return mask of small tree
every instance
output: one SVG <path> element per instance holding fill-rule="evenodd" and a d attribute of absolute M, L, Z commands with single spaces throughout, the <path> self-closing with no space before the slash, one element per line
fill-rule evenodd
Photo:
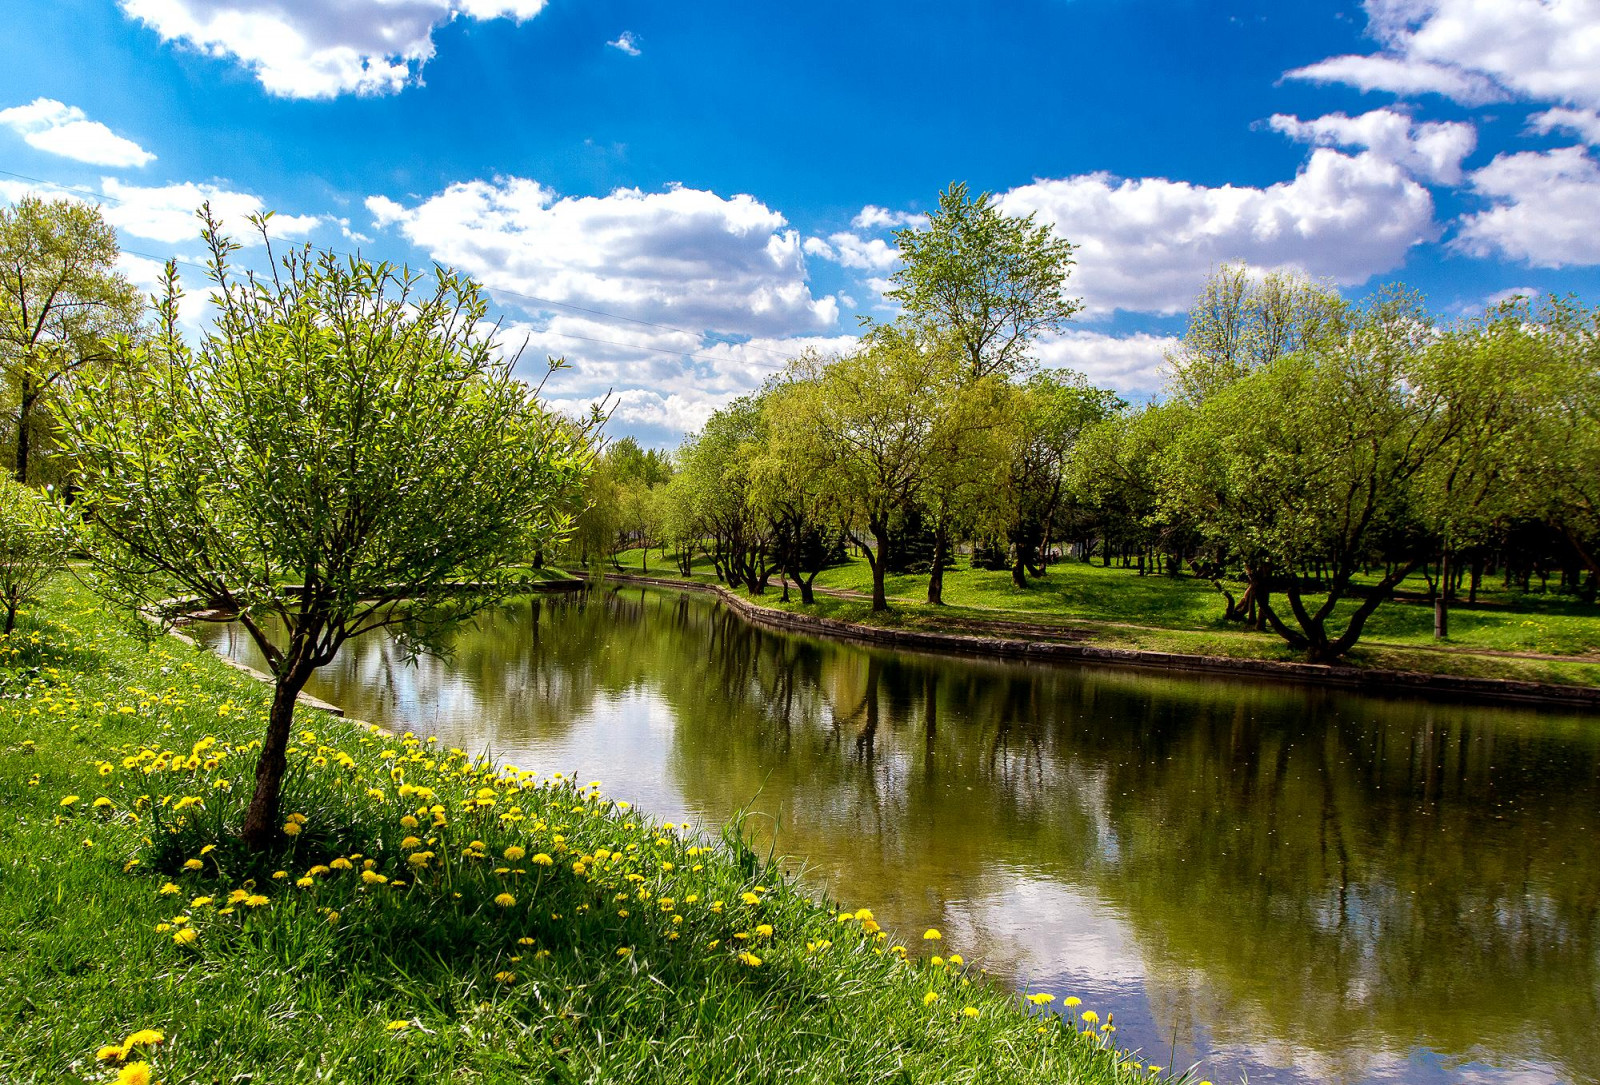
<path fill-rule="evenodd" d="M 171 615 L 182 607 L 162 598 L 183 590 L 236 614 L 268 662 L 276 687 L 241 836 L 251 849 L 267 848 L 279 834 L 279 803 L 295 699 L 314 671 L 332 661 L 346 640 L 385 626 L 423 649 L 453 624 L 515 591 L 523 581 L 513 565 L 570 526 L 565 509 L 582 483 L 590 460 L 589 427 L 548 413 L 498 356 L 484 328 L 485 303 L 477 285 L 441 268 L 429 277 L 305 247 L 276 262 L 271 277 L 236 276 L 227 263 L 234 246 L 206 208 L 202 212 L 216 298 L 215 325 L 192 350 L 174 327 L 179 290 L 170 264 L 155 346 L 144 379 L 123 396 L 112 396 L 105 381 L 89 382 L 61 413 L 77 443 L 85 539 L 109 593 L 127 604 Z"/>
<path fill-rule="evenodd" d="M 49 201 L 27 196 L 12 208 L 0 209 L 0 364 L 16 395 L 15 479 L 29 482 L 34 431 L 43 412 L 38 408 L 82 369 L 112 360 L 111 338 L 136 332 L 143 312 L 143 298 L 115 269 L 118 247 L 114 230 L 104 221 L 98 206 L 68 199 Z"/>
<path fill-rule="evenodd" d="M 7 478 L 0 478 L 0 604 L 5 608 L 4 633 L 9 635 L 13 631 L 18 610 L 64 563 L 67 551 L 67 535 L 55 506 L 36 490 Z"/>

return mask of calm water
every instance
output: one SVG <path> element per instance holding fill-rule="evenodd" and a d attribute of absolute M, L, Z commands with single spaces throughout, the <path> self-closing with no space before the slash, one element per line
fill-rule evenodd
<path fill-rule="evenodd" d="M 1119 1039 L 1163 1064 L 1202 1061 L 1204 1074 L 1219 1082 L 1572 1082 L 1600 1080 L 1600 720 L 1526 710 L 1476 708 L 1208 678 L 1166 678 L 1125 671 L 985 662 L 873 650 L 755 630 L 702 597 L 630 588 L 523 602 L 485 617 L 458 637 L 453 660 L 407 664 L 386 640 L 353 643 L 309 688 L 354 714 L 542 771 L 567 771 L 668 820 L 715 823 L 748 806 L 812 883 L 906 935 L 936 925 L 946 943 L 1006 982 L 1077 996 L 1119 1023 Z M 211 627 L 210 642 L 242 662 L 259 662 L 243 631 Z"/>

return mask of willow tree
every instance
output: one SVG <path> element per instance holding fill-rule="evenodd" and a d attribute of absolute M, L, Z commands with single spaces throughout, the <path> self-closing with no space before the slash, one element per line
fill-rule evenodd
<path fill-rule="evenodd" d="M 3 633 L 8 635 L 13 631 L 18 611 L 65 562 L 68 551 L 68 534 L 57 507 L 41 492 L 8 478 L 0 477 L 0 610 L 4 611 Z"/>
<path fill-rule="evenodd" d="M 305 247 L 274 261 L 271 276 L 238 275 L 228 264 L 235 248 L 206 208 L 202 213 L 215 308 L 211 327 L 192 348 L 176 330 L 179 284 L 170 264 L 153 346 L 132 389 L 113 390 L 107 380 L 87 382 L 61 411 L 78 451 L 77 478 L 86 544 L 109 594 L 127 604 L 170 617 L 182 608 L 173 593 L 188 593 L 238 618 L 267 660 L 276 686 L 241 835 L 251 849 L 264 849 L 278 837 L 280 797 L 295 699 L 314 671 L 332 661 L 346 640 L 384 627 L 424 649 L 451 625 L 518 590 L 517 564 L 570 526 L 568 511 L 589 466 L 589 426 L 548 413 L 497 352 L 484 323 L 485 302 L 478 285 L 442 268 L 427 276 Z"/>

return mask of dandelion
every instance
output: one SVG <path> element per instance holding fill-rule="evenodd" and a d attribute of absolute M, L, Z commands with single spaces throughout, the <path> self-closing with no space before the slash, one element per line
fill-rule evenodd
<path fill-rule="evenodd" d="M 503 892 L 494 897 L 494 903 L 501 907 L 510 907 L 516 905 L 516 898 L 511 893 Z"/>
<path fill-rule="evenodd" d="M 933 928 L 928 928 L 922 936 L 925 941 L 938 941 L 942 939 L 941 932 Z"/>
<path fill-rule="evenodd" d="M 63 797 L 60 801 L 59 806 L 65 808 L 70 807 L 80 801 L 80 796 L 74 794 Z"/>
<path fill-rule="evenodd" d="M 741 894 L 741 901 L 747 905 L 756 905 L 760 903 L 760 897 L 752 892 L 745 892 Z"/>
<path fill-rule="evenodd" d="M 763 963 L 762 959 L 754 954 L 747 951 L 741 951 L 736 958 L 743 964 L 751 968 L 759 967 Z"/>
<path fill-rule="evenodd" d="M 295 883 L 298 888 L 312 888 L 315 884 L 315 879 L 308 875 L 298 878 Z"/>
<path fill-rule="evenodd" d="M 246 907 L 257 908 L 265 905 L 269 903 L 269 898 L 263 895 L 257 894 L 250 894 L 242 902 Z"/>
<path fill-rule="evenodd" d="M 176 884 L 169 882 L 161 887 L 158 891 L 160 895 L 171 895 L 179 893 L 181 890 Z"/>
<path fill-rule="evenodd" d="M 196 858 L 190 858 L 183 863 L 183 868 L 188 871 L 197 871 L 202 869 L 204 865 L 202 861 Z"/>
<path fill-rule="evenodd" d="M 331 861 L 330 865 L 331 869 L 340 871 L 353 869 L 353 864 L 346 858 L 340 857 Z"/>
<path fill-rule="evenodd" d="M 145 1062 L 125 1064 L 119 1071 L 115 1081 L 117 1085 L 150 1085 L 152 1079 L 150 1065 Z"/>
<path fill-rule="evenodd" d="M 197 896 L 191 900 L 190 905 L 193 908 L 201 908 L 209 906 L 213 904 L 214 898 L 207 896 Z"/>
<path fill-rule="evenodd" d="M 541 852 L 535 854 L 530 861 L 534 864 L 543 867 L 548 867 L 553 865 L 553 861 L 552 857 L 545 853 Z"/>
<path fill-rule="evenodd" d="M 118 1045 L 104 1045 L 96 1051 L 95 1057 L 98 1061 L 113 1062 L 121 1061 L 125 1054 L 125 1049 Z"/>
<path fill-rule="evenodd" d="M 403 829 L 412 830 L 418 828 L 419 824 L 418 820 L 414 815 L 407 814 L 400 819 L 400 823 Z"/>
<path fill-rule="evenodd" d="M 1081 999 L 1075 996 L 1070 996 L 1064 1000 L 1063 1005 L 1068 1008 L 1072 1008 L 1081 1005 Z"/>
<path fill-rule="evenodd" d="M 925 1006 L 929 1006 L 939 1000 L 940 996 L 937 992 L 932 991 L 928 991 L 923 997 L 922 1001 Z"/>
<path fill-rule="evenodd" d="M 113 801 L 104 795 L 95 799 L 92 805 L 94 809 L 103 809 L 113 806 Z"/>
<path fill-rule="evenodd" d="M 284 834 L 291 837 L 297 836 L 301 831 L 301 826 L 299 822 L 290 820 L 286 822 L 282 827 Z"/>
<path fill-rule="evenodd" d="M 630 956 L 633 952 L 632 947 L 623 946 L 618 948 L 616 951 L 616 956 L 624 958 Z"/>
<path fill-rule="evenodd" d="M 394 1020 L 387 1023 L 386 1029 L 391 1032 L 397 1032 L 411 1028 L 411 1022 L 404 1020 Z"/>
<path fill-rule="evenodd" d="M 417 837 L 413 835 L 408 835 L 401 841 L 399 846 L 403 850 L 411 850 L 421 847 L 422 841 Z"/>
<path fill-rule="evenodd" d="M 526 854 L 525 849 L 517 845 L 513 845 L 506 848 L 503 853 L 504 858 L 509 861 L 515 862 L 524 858 Z"/>
<path fill-rule="evenodd" d="M 1081 1013 L 1081 1018 L 1086 1024 L 1093 1025 L 1099 1020 L 1097 1013 L 1092 1010 L 1088 1010 Z"/>
<path fill-rule="evenodd" d="M 523 946 L 531 946 L 535 944 L 535 939 L 531 937 L 525 936 L 517 939 L 517 944 Z"/>
<path fill-rule="evenodd" d="M 172 937 L 173 941 L 180 946 L 187 947 L 193 946 L 197 942 L 199 937 L 198 933 L 194 928 L 186 926 L 174 933 Z"/>
<path fill-rule="evenodd" d="M 755 935 L 766 938 L 772 937 L 775 928 L 768 924 L 760 924 L 755 927 Z"/>
<path fill-rule="evenodd" d="M 980 1011 L 977 1007 L 971 1006 L 965 1006 L 961 1012 L 964 1017 L 971 1018 L 976 1018 L 980 1016 Z"/>
<path fill-rule="evenodd" d="M 164 1042 L 165 1038 L 163 1031 L 153 1029 L 142 1029 L 134 1032 L 127 1037 L 123 1044 L 124 1050 L 130 1050 L 137 1046 L 145 1046 L 158 1045 Z"/>
<path fill-rule="evenodd" d="M 502 971 L 495 974 L 494 979 L 500 983 L 509 985 L 514 983 L 516 979 L 516 974 L 511 971 Z"/>

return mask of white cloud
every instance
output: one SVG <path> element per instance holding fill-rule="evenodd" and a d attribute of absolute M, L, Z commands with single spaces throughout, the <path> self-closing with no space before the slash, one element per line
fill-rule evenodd
<path fill-rule="evenodd" d="M 1490 209 L 1464 217 L 1452 246 L 1475 256 L 1503 256 L 1539 267 L 1600 264 L 1600 165 L 1579 146 L 1540 152 L 1526 152 L 1497 156 L 1490 164 L 1470 175 L 1472 188 L 1495 204 Z"/>
<path fill-rule="evenodd" d="M 1539 299 L 1545 293 L 1536 287 L 1525 286 L 1510 288 L 1496 292 L 1486 297 L 1483 302 L 1483 308 L 1493 308 L 1507 301 L 1518 298 Z"/>
<path fill-rule="evenodd" d="M 531 179 L 460 182 L 410 208 L 381 195 L 366 201 L 379 226 L 394 226 L 433 259 L 468 272 L 512 305 L 538 312 L 542 299 L 624 316 L 738 335 L 786 335 L 826 330 L 838 322 L 837 300 L 811 295 L 800 239 L 781 215 L 747 194 L 724 198 L 712 192 L 677 186 L 651 193 L 623 188 L 602 197 L 562 197 Z"/>
<path fill-rule="evenodd" d="M 909 226 L 918 227 L 925 225 L 929 219 L 925 214 L 901 211 L 891 211 L 881 207 L 868 204 L 852 220 L 852 226 L 859 230 L 897 228 Z"/>
<path fill-rule="evenodd" d="M 529 380 L 539 380 L 546 356 L 564 356 L 571 367 L 551 375 L 544 388 L 546 397 L 556 408 L 577 414 L 610 392 L 616 408 L 611 427 L 614 432 L 641 435 L 664 444 L 676 444 L 683 434 L 700 428 L 711 414 L 737 397 L 753 392 L 809 347 L 827 353 L 850 349 L 858 340 L 853 336 L 755 338 L 741 343 L 712 343 L 692 334 L 608 322 L 580 316 L 558 316 L 541 323 L 511 323 L 500 330 L 501 351 L 510 353 L 523 349 L 520 373 Z"/>
<path fill-rule="evenodd" d="M 190 182 L 148 187 L 129 185 L 112 178 L 105 178 L 101 187 L 109 201 L 103 207 L 104 218 L 124 234 L 170 244 L 197 240 L 201 228 L 195 212 L 207 201 L 233 239 L 245 245 L 260 244 L 260 236 L 246 219 L 250 215 L 263 213 L 267 208 L 256 195 L 228 190 L 212 184 Z M 271 221 L 270 230 L 274 238 L 302 237 L 322 221 L 321 217 L 275 214 Z"/>
<path fill-rule="evenodd" d="M 1529 117 L 1529 128 L 1537 133 L 1568 132 L 1578 135 L 1591 145 L 1600 146 L 1600 113 L 1584 110 L 1556 107 Z"/>
<path fill-rule="evenodd" d="M 459 16 L 483 20 L 505 17 L 521 22 L 540 13 L 546 0 L 342 0 L 337 4 L 319 0 L 118 0 L 126 14 L 150 27 L 165 41 L 182 42 L 209 56 L 234 58 L 253 73 L 269 94 L 293 98 L 330 98 L 342 93 L 379 94 L 396 92 L 413 79 L 434 53 L 433 30 Z"/>
<path fill-rule="evenodd" d="M 630 56 L 636 57 L 641 55 L 642 51 L 637 38 L 631 31 L 623 31 L 616 40 L 608 41 L 606 44 Z"/>
<path fill-rule="evenodd" d="M 88 120 L 84 111 L 53 99 L 40 97 L 29 104 L 0 110 L 0 124 L 12 128 L 32 147 L 53 154 L 92 164 L 113 167 L 142 167 L 157 157 L 133 141 L 117 135 L 102 123 Z"/>
<path fill-rule="evenodd" d="M 1459 184 L 1462 178 L 1461 162 L 1476 147 L 1476 128 L 1467 122 L 1414 122 L 1409 116 L 1391 109 L 1378 109 L 1353 117 L 1336 113 L 1308 120 L 1277 113 L 1269 119 L 1270 128 L 1298 141 L 1320 146 L 1368 148 L 1379 158 L 1400 166 L 1419 179 L 1449 185 Z"/>
<path fill-rule="evenodd" d="M 1131 393 L 1154 393 L 1162 387 L 1164 362 L 1168 353 L 1179 345 L 1179 340 L 1170 337 L 1141 333 L 1119 336 L 1073 328 L 1059 336 L 1041 338 L 1034 351 L 1044 367 L 1071 369 L 1084 374 L 1094 385 Z"/>
<path fill-rule="evenodd" d="M 864 239 L 853 233 L 841 232 L 832 234 L 826 241 L 816 237 L 808 238 L 803 247 L 804 252 L 854 269 L 882 271 L 892 267 L 900 260 L 900 250 L 880 239 Z"/>
<path fill-rule="evenodd" d="M 1079 247 L 1069 290 L 1083 296 L 1089 315 L 1117 309 L 1171 313 L 1186 310 L 1208 271 L 1224 261 L 1243 261 L 1257 268 L 1296 268 L 1315 278 L 1353 286 L 1402 263 L 1410 247 L 1436 237 L 1431 195 L 1395 165 L 1367 151 L 1353 156 L 1319 147 L 1294 179 L 1263 188 L 1232 186 L 1208 187 L 1158 178 L 1124 180 L 1102 173 L 1039 181 L 1007 192 L 998 199 L 1001 210 L 1013 214 L 1033 213 Z"/>
<path fill-rule="evenodd" d="M 1435 91 L 1469 106 L 1510 97 L 1600 109 L 1600 0 L 1365 0 L 1370 32 L 1383 49 L 1377 56 L 1339 56 L 1287 73 L 1289 77 L 1354 85 L 1366 90 L 1384 90 L 1406 95 Z"/>

